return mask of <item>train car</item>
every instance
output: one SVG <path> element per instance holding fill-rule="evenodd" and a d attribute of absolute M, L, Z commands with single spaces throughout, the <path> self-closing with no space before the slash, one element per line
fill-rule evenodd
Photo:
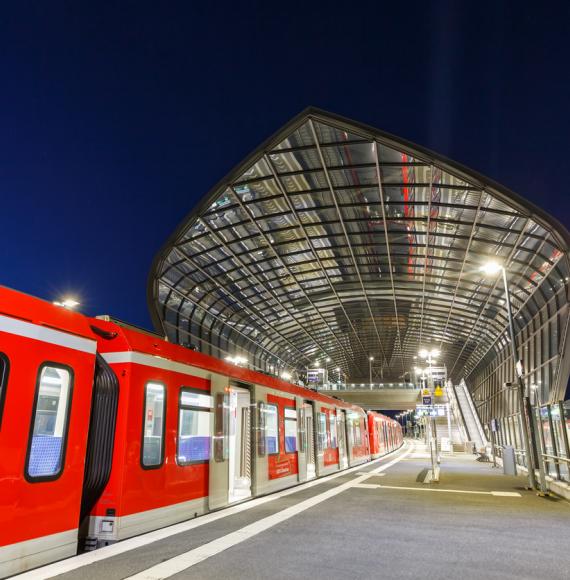
<path fill-rule="evenodd" d="M 0 461 L 0 577 L 11 575 L 47 562 L 74 555 L 76 551 L 84 482 L 84 465 L 87 448 L 87 428 L 89 423 L 96 358 L 96 342 L 87 319 L 81 315 L 0 287 Z"/>
<path fill-rule="evenodd" d="M 93 549 L 245 500 L 296 485 L 370 460 L 372 445 L 380 445 L 375 457 L 395 449 L 400 438 L 390 438 L 390 429 L 372 433 L 370 419 L 361 408 L 305 388 L 167 342 L 159 336 L 107 318 L 90 318 L 8 289 L 0 288 L 0 453 L 0 578 L 75 554 L 78 549 Z M 382 418 L 390 427 L 394 421 Z"/>
<path fill-rule="evenodd" d="M 118 378 L 120 396 L 112 468 L 109 482 L 91 513 L 87 545 L 96 547 L 177 522 L 253 497 L 269 493 L 364 462 L 370 459 L 366 418 L 362 409 L 344 402 L 167 342 L 156 336 L 108 319 L 96 319 L 91 322 L 98 335 L 98 350 Z"/>
<path fill-rule="evenodd" d="M 370 435 L 370 454 L 372 459 L 378 458 L 400 447 L 403 442 L 403 435 L 401 427 L 399 423 L 379 413 L 369 411 L 367 415 L 368 423 L 368 431 Z"/>

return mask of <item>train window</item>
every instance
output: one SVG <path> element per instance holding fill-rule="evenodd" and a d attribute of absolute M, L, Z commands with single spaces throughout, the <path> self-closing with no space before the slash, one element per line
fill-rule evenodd
<path fill-rule="evenodd" d="M 317 425 L 318 427 L 317 440 L 318 450 L 321 451 L 325 449 L 327 445 L 326 414 L 322 413 L 318 413 L 318 421 Z"/>
<path fill-rule="evenodd" d="M 356 428 L 356 435 L 355 439 L 357 445 L 362 445 L 362 421 L 358 418 L 354 423 L 354 424 Z"/>
<path fill-rule="evenodd" d="M 26 464 L 26 478 L 32 481 L 42 481 L 55 479 L 62 473 L 68 426 L 73 377 L 72 370 L 68 367 L 51 363 L 46 363 L 39 368 L 32 423 L 31 425 Z"/>
<path fill-rule="evenodd" d="M 1 426 L 3 410 L 4 402 L 6 394 L 6 389 L 9 371 L 9 361 L 6 355 L 0 352 L 0 426 Z"/>
<path fill-rule="evenodd" d="M 359 447 L 362 443 L 361 424 L 360 418 L 357 418 L 353 420 L 354 445 Z"/>
<path fill-rule="evenodd" d="M 329 413 L 330 428 L 330 432 L 331 448 L 337 448 L 337 432 L 336 417 L 332 412 L 330 415 Z"/>
<path fill-rule="evenodd" d="M 279 439 L 278 416 L 278 409 L 276 405 L 267 404 L 265 405 L 266 427 L 266 447 L 268 455 L 279 453 Z"/>
<path fill-rule="evenodd" d="M 179 465 L 187 465 L 198 462 L 207 462 L 210 458 L 211 436 L 211 419 L 212 397 L 206 393 L 188 388 L 181 388 L 179 402 L 179 417 L 177 451 L 177 461 Z"/>
<path fill-rule="evenodd" d="M 148 382 L 145 387 L 145 399 L 143 423 L 143 441 L 141 457 L 141 463 L 144 468 L 156 468 L 163 464 L 164 452 L 165 402 L 166 395 L 165 387 L 162 383 L 154 382 Z"/>
<path fill-rule="evenodd" d="M 293 408 L 285 408 L 285 453 L 292 453 L 297 451 L 297 411 Z"/>

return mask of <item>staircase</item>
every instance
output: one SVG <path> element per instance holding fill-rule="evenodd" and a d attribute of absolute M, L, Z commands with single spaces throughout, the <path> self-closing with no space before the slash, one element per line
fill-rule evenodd
<path fill-rule="evenodd" d="M 450 431 L 446 415 L 443 417 L 437 417 L 436 420 L 437 437 L 439 442 L 443 438 L 447 438 L 451 440 L 454 451 L 463 451 L 465 441 L 461 434 L 460 430 L 453 416 L 451 416 L 451 433 Z"/>

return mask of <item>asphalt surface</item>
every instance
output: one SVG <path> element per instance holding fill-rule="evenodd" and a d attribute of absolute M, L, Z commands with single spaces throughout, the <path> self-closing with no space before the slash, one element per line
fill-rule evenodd
<path fill-rule="evenodd" d="M 418 476 L 429 464 L 428 457 L 416 443 L 414 449 L 400 452 L 327 482 L 297 491 L 244 511 L 57 576 L 60 580 L 116 580 L 138 575 L 135 580 L 162 578 L 185 579 L 287 579 L 296 578 L 325 579 L 366 578 L 461 579 L 570 579 L 570 504 L 563 500 L 541 498 L 524 489 L 525 478 L 503 476 L 501 470 L 475 461 L 473 456 L 460 454 L 442 459 L 440 483 L 428 485 L 418 482 Z M 212 550 L 209 557 L 173 573 L 170 564 L 186 558 L 188 553 L 199 548 Z M 246 533 L 261 520 L 272 523 L 267 528 L 249 537 Z M 407 454 L 405 457 L 378 474 L 362 476 Z M 300 503 L 308 500 L 308 507 L 283 521 L 273 521 L 306 505 Z M 489 495 L 489 492 L 508 493 L 516 496 Z M 234 543 L 225 549 L 223 543 L 233 538 Z"/>

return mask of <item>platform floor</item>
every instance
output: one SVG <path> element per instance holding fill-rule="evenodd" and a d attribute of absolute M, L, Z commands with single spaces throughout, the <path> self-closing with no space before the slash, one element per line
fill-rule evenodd
<path fill-rule="evenodd" d="M 568 580 L 570 576 L 570 504 L 565 500 L 540 498 L 524 489 L 525 478 L 503 476 L 501 470 L 475 461 L 473 456 L 460 454 L 443 458 L 440 483 L 426 485 L 416 481 L 430 461 L 422 445 L 408 442 L 404 449 L 381 460 L 322 481 L 270 496 L 87 554 L 21 576 L 38 579 L 57 577 L 62 580 L 152 580 L 160 578 L 187 579 L 357 579 L 531 579 Z"/>

